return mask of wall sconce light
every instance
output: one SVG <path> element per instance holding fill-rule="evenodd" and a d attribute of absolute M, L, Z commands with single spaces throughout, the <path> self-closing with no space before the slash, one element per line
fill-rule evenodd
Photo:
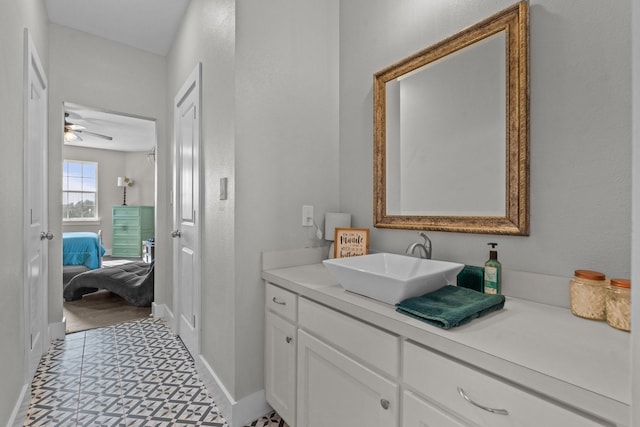
<path fill-rule="evenodd" d="M 127 187 L 131 187 L 133 185 L 133 181 L 131 178 L 125 177 L 118 177 L 117 180 L 117 186 L 119 187 L 123 187 L 124 194 L 123 197 L 123 206 L 126 206 L 126 189 Z"/>

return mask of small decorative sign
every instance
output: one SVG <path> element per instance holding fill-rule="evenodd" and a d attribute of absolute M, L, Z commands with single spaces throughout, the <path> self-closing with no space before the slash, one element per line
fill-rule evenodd
<path fill-rule="evenodd" d="M 353 228 L 335 228 L 334 253 L 334 258 L 343 258 L 368 254 L 369 246 L 369 229 Z"/>

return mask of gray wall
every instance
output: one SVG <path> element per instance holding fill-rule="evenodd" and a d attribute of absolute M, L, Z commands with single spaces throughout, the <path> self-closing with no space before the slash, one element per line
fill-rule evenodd
<path fill-rule="evenodd" d="M 338 35 L 338 0 L 261 1 L 263 0 L 237 1 L 236 75 L 237 111 L 236 122 L 236 311 L 236 358 L 244 363 L 238 367 L 236 392 L 239 397 L 263 388 L 263 326 L 264 312 L 264 285 L 260 277 L 261 263 L 260 252 L 264 250 L 298 248 L 325 244 L 316 239 L 314 229 L 301 227 L 302 204 L 315 205 L 315 222 L 322 227 L 324 213 L 338 208 Z"/>
<path fill-rule="evenodd" d="M 530 1 L 531 45 L 531 151 L 531 235 L 527 237 L 502 237 L 453 233 L 430 232 L 435 258 L 482 265 L 488 257 L 487 241 L 499 242 L 499 256 L 504 268 L 522 271 L 570 277 L 577 268 L 600 270 L 611 276 L 630 277 L 631 146 L 630 1 L 603 2 L 599 0 Z M 340 2 L 340 210 L 353 213 L 353 226 L 372 227 L 372 75 L 377 71 L 512 4 L 512 0 L 472 1 L 468 0 L 436 1 L 351 0 Z M 372 249 L 401 252 L 418 237 L 415 232 L 371 229 Z"/>
<path fill-rule="evenodd" d="M 236 401 L 263 389 L 263 310 L 264 286 L 260 277 L 261 263 L 260 254 L 263 250 L 293 248 L 323 244 L 314 237 L 314 231 L 301 227 L 302 204 L 314 204 L 316 221 L 321 226 L 324 212 L 337 209 L 338 81 L 338 2 L 304 0 L 293 3 L 282 0 L 270 1 L 192 0 L 176 40 L 168 56 L 169 108 L 178 89 L 199 61 L 203 64 L 203 165 L 205 185 L 204 194 L 204 245 L 201 353 Z M 220 177 L 229 177 L 229 200 L 219 201 L 217 185 Z"/>
<path fill-rule="evenodd" d="M 193 0 L 173 49 L 167 59 L 52 25 L 48 33 L 44 8 L 40 0 L 4 1 L 0 18 L 0 52 L 5 66 L 0 67 L 0 134 L 3 144 L 1 185 L 3 243 L 0 250 L 3 297 L 0 301 L 1 374 L 0 424 L 7 420 L 24 382 L 22 198 L 23 153 L 22 140 L 23 27 L 30 27 L 45 66 L 49 65 L 51 122 L 60 120 L 64 100 L 158 119 L 158 206 L 165 206 L 158 214 L 159 229 L 169 231 L 170 138 L 171 99 L 197 61 L 203 62 L 204 181 L 216 184 L 220 176 L 230 177 L 230 198 L 225 202 L 217 200 L 217 185 L 205 186 L 205 287 L 203 297 L 203 355 L 237 400 L 262 388 L 262 284 L 260 280 L 260 251 L 318 245 L 312 234 L 300 226 L 301 204 L 314 204 L 319 225 L 325 211 L 341 210 L 354 213 L 354 226 L 371 227 L 373 248 L 401 253 L 416 237 L 414 232 L 373 229 L 372 224 L 372 73 L 513 3 L 506 0 L 441 0 L 435 1 L 351 0 L 340 2 L 338 31 L 338 1 L 273 1 Z M 499 241 L 502 264 L 511 269 L 566 276 L 579 267 L 603 270 L 610 276 L 630 276 L 631 118 L 630 1 L 566 0 L 562 1 L 531 1 L 531 237 L 499 237 L 432 232 L 436 257 L 480 265 L 487 258 L 486 241 Z M 169 239 L 159 234 L 157 300 L 171 304 Z M 51 134 L 50 170 L 59 170 L 62 158 L 58 131 Z M 50 322 L 61 321 L 61 289 L 50 289 Z M 60 252 L 52 242 L 51 277 L 59 278 Z M 60 208 L 54 204 L 50 216 L 54 234 L 60 234 Z M 60 183 L 57 174 L 51 176 L 50 194 L 58 194 Z M 77 55 L 62 55 L 71 48 Z"/>
<path fill-rule="evenodd" d="M 632 186 L 634 190 L 632 198 L 633 204 L 632 227 L 632 255 L 631 262 L 633 267 L 632 280 L 635 284 L 640 283 L 640 234 L 640 184 L 640 117 L 637 112 L 640 111 L 640 4 L 632 1 L 632 77 L 633 99 L 632 111 L 633 123 L 633 173 Z M 640 424 L 640 398 L 640 348 L 640 333 L 634 332 L 632 338 L 631 358 L 632 362 L 632 400 L 633 404 L 631 410 L 632 416 L 631 426 Z M 640 330 L 640 287 L 636 285 L 632 289 L 632 332 Z"/>
<path fill-rule="evenodd" d="M 62 160 L 71 160 L 90 161 L 98 163 L 98 199 L 99 221 L 63 221 L 62 232 L 81 231 L 87 231 L 96 232 L 102 229 L 102 239 L 104 248 L 110 253 L 112 246 L 112 206 L 122 205 L 123 199 L 123 188 L 116 186 L 118 176 L 126 176 L 134 179 L 134 185 L 127 188 L 127 206 L 155 206 L 155 163 L 148 161 L 146 153 L 142 152 L 128 152 L 68 146 L 63 144 L 62 149 Z M 53 201 L 56 201 L 54 193 L 52 195 Z M 58 171 L 51 171 L 52 176 Z"/>
<path fill-rule="evenodd" d="M 0 390 L 0 425 L 6 425 L 23 387 L 27 383 L 26 372 L 24 309 L 24 223 L 23 219 L 24 159 L 23 131 L 24 121 L 23 105 L 24 93 L 24 29 L 28 28 L 45 69 L 49 62 L 47 32 L 47 18 L 43 3 L 39 0 L 24 0 L 20 1 L 3 1 L 0 16 L 0 143 L 2 149 L 0 160 L 0 233 L 2 237 L 0 246 L 0 287 L 2 294 L 0 301 L 0 366 L 0 376 L 2 383 Z"/>
<path fill-rule="evenodd" d="M 201 353 L 228 389 L 232 391 L 235 377 L 234 284 L 235 277 L 234 264 L 235 208 L 234 181 L 235 159 L 234 149 L 235 127 L 235 88 L 234 84 L 235 24 L 235 5 L 233 0 L 200 1 L 192 0 L 167 58 L 168 93 L 167 98 L 168 135 L 173 135 L 173 110 L 174 98 L 181 86 L 198 63 L 202 62 L 202 129 L 201 172 L 206 184 L 202 186 L 203 220 L 203 273 L 201 337 Z M 217 183 L 221 177 L 228 177 L 228 199 L 224 202 L 219 200 Z M 174 312 L 171 293 L 163 300 L 157 302 L 165 303 Z M 170 253 L 165 259 L 168 268 L 172 271 L 172 257 Z M 173 158 L 173 143 L 166 153 L 168 159 Z M 166 167 L 171 171 L 171 161 Z"/>
<path fill-rule="evenodd" d="M 62 233 L 62 217 L 61 198 L 56 198 L 61 191 L 61 174 L 52 171 L 62 171 L 62 133 L 56 123 L 61 123 L 63 115 L 63 102 L 70 102 L 96 108 L 155 119 L 158 151 L 165 145 L 166 58 L 55 24 L 49 24 L 50 59 L 49 79 L 52 83 L 49 94 L 49 120 L 50 124 L 49 143 L 49 186 L 50 202 L 49 217 L 51 229 L 56 236 Z M 62 268 L 61 245 L 59 240 L 57 245 L 53 245 L 50 252 L 49 287 L 49 323 L 62 321 L 62 291 L 61 282 Z M 156 298 L 166 294 L 167 281 L 163 262 L 156 265 Z M 156 227 L 160 230 L 166 229 L 167 211 L 156 210 Z M 171 178 L 165 170 L 157 169 L 158 188 L 165 188 Z M 136 180 L 145 178 L 134 175 L 132 165 L 126 162 L 120 167 Z M 158 235 L 156 256 L 162 256 L 166 243 Z M 155 205 L 168 207 L 167 196 L 159 192 Z M 137 198 L 135 185 L 131 190 L 132 203 Z"/>
<path fill-rule="evenodd" d="M 173 111 L 174 97 L 197 63 L 202 62 L 202 129 L 201 172 L 206 183 L 217 183 L 223 177 L 228 177 L 228 199 L 220 202 L 216 184 L 202 186 L 204 213 L 203 233 L 205 237 L 203 243 L 203 287 L 202 291 L 201 352 L 228 389 L 232 391 L 235 373 L 234 332 L 234 241 L 235 183 L 233 177 L 235 165 L 234 150 L 234 102 L 235 5 L 233 0 L 199 1 L 192 0 L 167 58 L 168 95 L 166 108 L 171 119 L 168 124 L 169 135 L 173 135 Z M 165 262 L 172 271 L 172 258 L 170 253 Z M 172 308 L 172 295 L 167 298 L 168 307 Z M 173 157 L 172 146 L 166 157 Z"/>

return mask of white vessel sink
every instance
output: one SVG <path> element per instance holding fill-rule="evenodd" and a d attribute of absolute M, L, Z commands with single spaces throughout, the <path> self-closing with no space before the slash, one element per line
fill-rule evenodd
<path fill-rule="evenodd" d="M 344 289 L 359 294 L 393 305 L 407 298 L 418 296 L 434 291 L 448 284 L 456 285 L 457 274 L 464 268 L 464 264 L 435 260 L 421 259 L 402 255 L 387 253 L 377 253 L 368 255 L 345 258 L 323 260 L 324 264 Z"/>

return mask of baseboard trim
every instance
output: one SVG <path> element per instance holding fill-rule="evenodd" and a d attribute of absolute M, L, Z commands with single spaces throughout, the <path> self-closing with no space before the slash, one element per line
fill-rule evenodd
<path fill-rule="evenodd" d="M 242 427 L 252 422 L 273 410 L 267 403 L 264 390 L 260 390 L 237 401 L 235 400 L 203 356 L 199 355 L 194 357 L 196 371 L 219 410 L 228 423 L 230 427 Z M 167 323 L 176 336 L 178 332 L 174 314 L 165 304 L 156 304 L 155 301 L 152 305 L 152 314 L 154 318 L 163 318 Z"/>
<path fill-rule="evenodd" d="M 50 341 L 51 340 L 64 339 L 66 334 L 66 318 L 63 317 L 62 321 L 58 322 L 50 323 L 48 327 L 48 332 Z"/>
<path fill-rule="evenodd" d="M 30 402 L 31 390 L 31 383 L 27 384 L 24 384 L 21 391 L 15 406 L 7 423 L 7 427 L 19 427 L 24 425 L 24 421 L 27 415 Z"/>
<path fill-rule="evenodd" d="M 265 393 L 264 389 L 256 392 L 237 401 L 233 409 L 233 418 L 234 422 L 230 427 L 240 427 L 245 426 L 273 410 L 266 401 Z"/>
<path fill-rule="evenodd" d="M 202 355 L 194 358 L 196 370 L 198 374 L 216 405 L 231 427 L 235 424 L 232 423 L 233 413 L 233 408 L 237 403 L 233 398 L 222 382 L 205 359 L 204 359 Z"/>
<path fill-rule="evenodd" d="M 228 423 L 230 427 L 240 427 L 245 426 L 271 411 L 273 409 L 267 404 L 264 389 L 243 398 L 238 401 L 234 399 L 206 360 L 200 355 L 195 361 L 196 369 L 200 377 L 219 410 Z"/>
<path fill-rule="evenodd" d="M 155 318 L 161 318 L 165 320 L 168 324 L 173 333 L 177 335 L 177 330 L 175 322 L 175 318 L 171 310 L 167 306 L 166 304 L 160 304 L 153 302 L 152 305 L 152 316 Z"/>

